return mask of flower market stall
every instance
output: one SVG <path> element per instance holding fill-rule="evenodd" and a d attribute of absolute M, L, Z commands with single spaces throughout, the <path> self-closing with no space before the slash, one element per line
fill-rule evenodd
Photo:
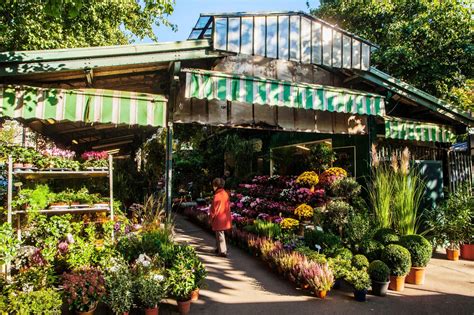
<path fill-rule="evenodd" d="M 387 287 L 401 292 L 405 282 L 420 284 L 434 244 L 446 246 L 454 260 L 459 246 L 472 244 L 472 234 L 461 227 L 471 225 L 472 199 L 459 190 L 435 213 L 428 213 L 424 229 L 435 231 L 429 241 L 418 234 L 418 209 L 423 198 L 424 180 L 410 161 L 433 166 L 435 189 L 433 204 L 442 196 L 443 183 L 451 182 L 454 173 L 446 171 L 451 143 L 474 123 L 472 116 L 371 66 L 371 54 L 378 46 L 338 27 L 301 12 L 274 12 L 266 14 L 248 13 L 202 14 L 187 41 L 155 44 L 0 53 L 0 122 L 12 118 L 55 142 L 62 150 L 40 150 L 1 145 L 0 156 L 7 172 L 8 182 L 5 219 L 0 231 L 0 265 L 8 266 L 10 273 L 1 279 L 0 312 L 61 313 L 66 306 L 77 313 L 89 311 L 123 313 L 140 309 L 156 314 L 163 297 L 176 299 L 181 314 L 189 312 L 191 298 L 204 283 L 206 271 L 193 248 L 173 241 L 170 215 L 179 187 L 173 187 L 173 159 L 178 147 L 187 147 L 190 154 L 198 151 L 191 141 L 184 144 L 174 137 L 181 125 L 190 134 L 196 125 L 207 126 L 204 146 L 211 147 L 221 133 L 238 130 L 246 137 L 227 137 L 227 148 L 214 172 L 223 177 L 228 161 L 249 165 L 253 177 L 229 174 L 238 185 L 232 193 L 233 228 L 227 233 L 231 240 L 297 286 L 323 299 L 333 288 L 350 286 L 356 301 L 365 301 L 369 287 L 375 295 L 385 296 Z M 114 202 L 113 176 L 120 160 L 140 159 L 141 145 L 152 137 L 161 147 L 148 150 L 147 160 L 159 159 L 152 168 L 159 169 L 163 161 L 165 203 L 156 195 L 162 180 L 152 179 L 153 195 L 144 204 L 127 207 Z M 208 228 L 208 202 L 203 198 L 185 205 L 184 214 Z M 120 179 L 131 189 L 150 172 L 136 173 L 136 164 Z M 209 170 L 185 161 L 203 182 L 212 180 Z M 213 154 L 190 161 L 213 160 Z M 454 165 L 468 173 L 471 165 Z M 367 177 L 366 192 L 360 185 Z M 456 216 L 448 210 L 456 206 Z M 258 150 L 259 155 L 245 155 Z"/>

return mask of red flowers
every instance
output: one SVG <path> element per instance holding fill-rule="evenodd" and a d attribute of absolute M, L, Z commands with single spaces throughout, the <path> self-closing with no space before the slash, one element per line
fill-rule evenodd
<path fill-rule="evenodd" d="M 107 151 L 87 151 L 89 152 L 84 152 L 81 156 L 82 159 L 85 160 L 105 160 L 108 158 L 108 154 Z"/>
<path fill-rule="evenodd" d="M 63 274 L 63 287 L 65 296 L 71 309 L 84 312 L 93 309 L 106 293 L 105 285 L 105 281 L 100 270 L 93 268 L 87 269 L 77 270 L 70 273 Z"/>

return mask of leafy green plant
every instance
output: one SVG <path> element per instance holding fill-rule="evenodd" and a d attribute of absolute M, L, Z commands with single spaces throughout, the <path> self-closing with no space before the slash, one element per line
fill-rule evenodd
<path fill-rule="evenodd" d="M 329 258 L 328 260 L 328 264 L 334 275 L 335 280 L 336 279 L 344 279 L 349 271 L 351 270 L 351 261 L 349 260 L 338 257 L 334 258 Z"/>
<path fill-rule="evenodd" d="M 307 163 L 310 167 L 310 169 L 320 173 L 329 168 L 336 159 L 335 153 L 332 149 L 332 147 L 324 143 L 318 143 L 318 144 L 311 146 L 311 150 L 309 156 L 308 154 Z"/>
<path fill-rule="evenodd" d="M 404 247 L 410 252 L 412 265 L 414 267 L 423 267 L 427 266 L 432 254 L 432 246 L 429 241 L 422 236 L 418 235 L 408 235 L 400 237 L 400 244 Z"/>
<path fill-rule="evenodd" d="M 45 184 L 40 184 L 42 185 L 38 185 L 33 189 L 28 189 L 30 188 L 20 190 L 18 194 L 12 204 L 15 208 L 19 208 L 26 207 L 29 212 L 34 212 L 39 210 L 46 209 L 53 195 L 49 188 L 49 186 Z"/>
<path fill-rule="evenodd" d="M 343 198 L 348 199 L 350 199 L 360 194 L 361 190 L 361 185 L 352 177 L 343 177 L 345 178 L 338 179 L 331 184 L 330 189 L 331 192 L 334 196 Z"/>
<path fill-rule="evenodd" d="M 369 267 L 369 262 L 367 258 L 363 255 L 359 254 L 352 256 L 352 266 L 359 270 L 366 269 Z"/>
<path fill-rule="evenodd" d="M 342 259 L 348 260 L 350 261 L 353 257 L 353 255 L 351 251 L 347 248 L 341 247 L 336 250 L 333 255 L 334 257 L 338 257 Z"/>
<path fill-rule="evenodd" d="M 348 221 L 345 228 L 347 238 L 350 244 L 352 249 L 355 250 L 359 248 L 363 240 L 368 238 L 372 232 L 370 224 L 370 217 L 365 213 L 359 213 L 351 212 L 348 217 Z"/>
<path fill-rule="evenodd" d="M 351 211 L 351 206 L 347 202 L 340 200 L 333 200 L 328 203 L 326 207 L 327 211 L 327 215 L 326 222 L 328 222 L 336 227 L 341 238 L 342 238 L 343 234 L 343 229 L 348 220 L 348 216 Z"/>
<path fill-rule="evenodd" d="M 316 246 L 320 246 L 323 253 L 329 256 L 333 255 L 337 249 L 341 248 L 342 244 L 341 239 L 337 236 L 331 233 L 324 233 L 323 231 L 306 229 L 304 233 L 304 241 L 307 246 L 311 249 L 316 249 Z"/>
<path fill-rule="evenodd" d="M 171 296 L 175 297 L 179 301 L 186 301 L 190 299 L 191 292 L 195 289 L 196 282 L 195 279 L 195 275 L 193 271 L 190 267 L 185 261 L 176 261 L 173 267 L 168 270 L 167 283 Z"/>
<path fill-rule="evenodd" d="M 383 244 L 379 242 L 374 240 L 368 239 L 369 240 L 364 240 L 361 244 L 359 248 L 360 253 L 366 256 L 370 262 L 378 259 L 380 259 L 383 248 L 384 250 L 384 246 Z"/>
<path fill-rule="evenodd" d="M 345 278 L 345 280 L 351 284 L 356 291 L 366 291 L 370 288 L 371 284 L 370 278 L 368 273 L 366 269 L 360 269 L 354 268 L 348 272 Z"/>
<path fill-rule="evenodd" d="M 407 275 L 410 269 L 411 265 L 411 261 L 410 252 L 405 248 L 400 245 L 395 244 L 391 244 L 386 246 L 382 252 L 381 259 L 384 263 L 385 262 L 390 269 L 391 275 L 396 276 L 403 276 Z"/>
<path fill-rule="evenodd" d="M 12 228 L 9 223 L 4 223 L 0 225 L 0 265 L 6 264 L 12 261 L 15 256 L 19 246 L 20 242 L 14 233 Z"/>
<path fill-rule="evenodd" d="M 384 245 L 393 244 L 391 243 L 396 243 L 399 241 L 399 237 L 394 230 L 387 228 L 381 228 L 374 233 L 373 239 L 379 242 Z"/>
<path fill-rule="evenodd" d="M 253 224 L 245 226 L 244 229 L 248 231 L 249 232 L 256 234 L 260 236 L 263 236 L 271 238 L 278 238 L 282 233 L 280 226 L 280 225 L 272 222 L 261 220 L 255 220 Z"/>
<path fill-rule="evenodd" d="M 47 288 L 29 292 L 21 292 L 23 291 L 12 292 L 9 297 L 9 309 L 12 314 L 24 315 L 37 314 L 46 314 L 57 315 L 61 314 L 62 300 L 61 294 L 56 290 L 51 288 Z"/>
<path fill-rule="evenodd" d="M 390 269 L 383 261 L 379 260 L 374 260 L 374 261 L 370 263 L 368 270 L 370 277 L 373 281 L 382 282 L 387 282 L 389 278 L 390 273 Z"/>
<path fill-rule="evenodd" d="M 317 262 L 315 263 L 322 264 L 326 264 L 327 262 L 326 256 L 323 254 L 318 253 L 317 251 L 313 250 L 308 247 L 304 246 L 300 246 L 302 247 L 298 247 L 294 250 L 304 255 L 309 261 Z"/>
<path fill-rule="evenodd" d="M 142 307 L 147 308 L 153 308 L 157 307 L 165 295 L 166 293 L 166 286 L 165 277 L 157 271 L 152 270 L 152 271 L 144 273 L 139 273 L 135 281 L 135 289 L 138 301 Z"/>

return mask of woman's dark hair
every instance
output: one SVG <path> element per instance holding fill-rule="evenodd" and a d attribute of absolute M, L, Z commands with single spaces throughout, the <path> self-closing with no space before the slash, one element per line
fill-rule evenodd
<path fill-rule="evenodd" d="M 212 183 L 213 186 L 219 188 L 217 189 L 224 188 L 225 184 L 225 180 L 221 178 L 215 178 Z"/>

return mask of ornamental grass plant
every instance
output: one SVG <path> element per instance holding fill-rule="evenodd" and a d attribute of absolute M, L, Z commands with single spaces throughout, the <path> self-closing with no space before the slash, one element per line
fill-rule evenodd
<path fill-rule="evenodd" d="M 370 205 L 371 205 L 375 215 L 375 220 L 378 227 L 383 228 L 390 228 L 392 225 L 392 210 L 391 212 L 392 197 L 394 193 L 394 187 L 392 184 L 392 179 L 393 175 L 391 169 L 386 165 L 378 162 L 375 146 L 372 146 L 372 175 L 368 185 L 368 197 Z"/>

